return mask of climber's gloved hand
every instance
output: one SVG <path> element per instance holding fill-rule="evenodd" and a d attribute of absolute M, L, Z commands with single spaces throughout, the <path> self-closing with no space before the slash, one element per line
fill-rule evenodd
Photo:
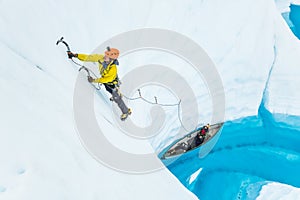
<path fill-rule="evenodd" d="M 92 83 L 94 80 L 91 76 L 88 76 L 88 82 Z"/>
<path fill-rule="evenodd" d="M 72 59 L 74 57 L 78 57 L 78 54 L 75 54 L 70 51 L 67 51 L 68 57 L 70 59 Z"/>

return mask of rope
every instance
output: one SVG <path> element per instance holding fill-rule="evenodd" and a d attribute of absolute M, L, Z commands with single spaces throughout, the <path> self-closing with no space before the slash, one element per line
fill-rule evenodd
<path fill-rule="evenodd" d="M 184 125 L 182 120 L 180 110 L 180 106 L 182 101 L 180 99 L 178 103 L 170 104 L 164 104 L 158 103 L 158 100 L 156 96 L 154 96 L 155 102 L 148 100 L 142 96 L 141 91 L 142 90 L 138 89 L 139 96 L 137 97 L 127 97 L 126 95 L 122 94 L 127 100 L 134 101 L 140 99 L 145 102 L 152 105 L 159 105 L 163 107 L 173 107 L 177 106 L 177 113 L 179 121 L 182 127 L 186 132 L 190 132 Z M 87 72 L 88 76 L 91 76 L 92 73 L 93 77 L 94 78 L 98 78 L 96 74 L 90 69 L 79 63 L 78 63 L 72 59 L 71 59 L 73 63 L 79 66 L 80 66 L 79 72 L 80 71 L 83 69 Z M 96 90 L 100 90 L 101 88 L 101 84 L 99 83 L 96 84 L 99 86 L 94 86 L 96 85 L 92 84 L 93 86 Z M 194 130 L 195 130 L 199 127 L 196 126 Z"/>
<path fill-rule="evenodd" d="M 186 132 L 190 132 L 184 125 L 181 118 L 180 110 L 181 100 L 178 101 L 180 102 L 173 104 L 164 104 L 158 103 L 157 97 L 155 96 L 154 95 L 155 102 L 150 101 L 143 97 L 140 89 L 138 89 L 139 95 L 139 97 L 135 97 L 133 98 L 127 97 L 127 96 L 122 94 L 127 100 L 134 101 L 140 99 L 145 102 L 152 105 L 159 105 L 163 107 L 173 107 L 177 106 L 177 110 L 178 118 L 182 127 Z M 79 63 L 78 63 L 72 59 L 71 59 L 74 64 L 81 67 L 80 68 L 79 71 L 80 71 L 83 69 L 87 72 L 88 76 L 91 76 L 92 73 L 93 77 L 94 78 L 98 78 L 96 74 L 90 69 L 83 65 Z M 97 90 L 101 90 L 101 84 L 99 83 L 96 84 L 99 86 L 94 86 L 96 85 L 92 84 L 95 89 Z M 194 130 L 198 129 L 197 128 L 197 126 L 196 126 Z"/>
<path fill-rule="evenodd" d="M 134 101 L 140 99 L 145 102 L 152 105 L 159 105 L 163 107 L 173 107 L 177 106 L 177 113 L 179 121 L 182 127 L 186 132 L 190 132 L 184 125 L 182 121 L 180 110 L 181 101 L 180 99 L 178 103 L 170 104 L 164 104 L 158 103 L 158 100 L 156 96 L 154 96 L 155 102 L 148 100 L 142 96 L 141 91 L 142 90 L 138 89 L 139 96 L 137 97 L 132 97 L 132 98 L 125 96 L 127 95 L 122 94 L 127 100 Z M 92 73 L 93 77 L 94 78 L 98 78 L 96 74 L 90 69 L 79 63 L 78 63 L 72 59 L 71 59 L 73 63 L 79 66 L 80 66 L 79 72 L 80 71 L 83 69 L 87 72 L 88 76 L 91 76 Z M 93 86 L 96 90 L 100 90 L 101 88 L 101 84 L 99 83 L 98 82 L 96 87 L 94 84 L 92 84 Z M 195 130 L 199 127 L 196 126 L 194 130 Z"/>
<path fill-rule="evenodd" d="M 126 96 L 127 95 L 122 94 L 127 100 L 134 101 L 140 99 L 145 102 L 152 105 L 159 105 L 163 107 L 173 107 L 177 106 L 177 110 L 178 118 L 182 127 L 186 132 L 190 132 L 184 125 L 181 118 L 180 110 L 181 100 L 178 101 L 180 102 L 173 104 L 164 104 L 158 103 L 157 97 L 153 97 L 155 98 L 155 102 L 150 101 L 143 97 L 141 93 L 141 91 L 142 90 L 138 89 L 139 97 L 135 97 L 131 98 Z M 194 130 L 198 129 L 197 128 L 197 126 L 196 126 Z"/>

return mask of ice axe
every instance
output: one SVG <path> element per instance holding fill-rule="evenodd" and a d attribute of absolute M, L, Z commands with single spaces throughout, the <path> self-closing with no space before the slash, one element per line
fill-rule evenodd
<path fill-rule="evenodd" d="M 79 70 L 79 71 L 83 69 L 85 69 L 87 71 L 88 69 L 84 66 L 76 62 L 71 58 L 73 57 L 70 57 L 69 53 L 70 53 L 72 54 L 69 46 L 67 42 L 65 40 L 64 42 L 64 37 L 61 37 L 58 41 L 57 39 L 56 45 L 59 45 L 57 44 L 62 43 L 66 46 L 68 55 L 69 57 L 72 61 L 72 62 L 81 67 Z"/>
<path fill-rule="evenodd" d="M 90 77 L 91 77 L 90 72 L 85 66 L 81 66 L 78 71 L 85 70 L 87 72 L 87 76 Z"/>
<path fill-rule="evenodd" d="M 56 43 L 57 46 L 59 43 L 63 43 L 67 48 L 67 53 L 69 58 L 71 59 L 72 57 L 71 56 L 72 54 L 69 46 L 68 43 L 63 40 L 64 38 L 65 37 L 61 37 Z"/>
<path fill-rule="evenodd" d="M 56 43 L 57 46 L 61 41 L 67 48 L 67 52 L 71 52 L 69 45 L 67 44 L 68 43 L 63 40 L 64 38 L 65 37 L 61 37 Z"/>
<path fill-rule="evenodd" d="M 88 79 L 89 78 L 92 78 L 91 74 L 92 72 L 93 76 L 97 77 L 92 71 L 83 65 L 76 62 L 71 58 L 73 57 L 69 57 L 73 63 L 80 67 L 78 71 L 85 70 L 87 74 Z M 71 52 L 70 48 L 67 42 L 65 40 L 64 42 L 64 37 L 61 37 L 58 41 L 57 39 L 56 45 L 59 45 L 57 44 L 62 43 L 66 46 L 68 55 L 69 55 L 69 52 Z M 101 89 L 100 86 L 102 84 L 98 83 L 98 87 L 96 87 L 96 86 L 92 84 L 95 89 L 99 90 Z"/>
<path fill-rule="evenodd" d="M 56 45 L 60 44 L 58 43 L 62 43 L 66 46 L 67 50 L 67 53 L 71 52 L 70 48 L 67 42 L 65 40 L 64 42 L 64 37 L 61 37 L 58 41 L 57 39 Z M 79 66 L 80 66 L 79 72 L 80 71 L 83 69 L 85 69 L 88 73 L 88 69 L 84 66 L 76 62 L 71 58 L 73 57 L 69 57 L 72 61 L 74 63 Z M 89 72 L 88 74 L 90 75 Z"/>

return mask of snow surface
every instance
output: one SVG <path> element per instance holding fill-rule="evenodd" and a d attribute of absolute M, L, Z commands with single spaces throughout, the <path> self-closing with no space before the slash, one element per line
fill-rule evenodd
<path fill-rule="evenodd" d="M 223 1 L 219 0 L 199 1 L 195 0 L 181 1 L 139 1 L 135 0 L 129 1 L 114 0 L 110 1 L 42 1 L 26 0 L 21 2 L 13 0 L 9 1 L 1 0 L 0 5 L 0 50 L 2 61 L 0 65 L 0 86 L 1 90 L 0 107 L 1 112 L 0 141 L 0 199 L 172 199 L 198 199 L 193 194 L 183 187 L 177 179 L 166 169 L 155 173 L 140 175 L 124 174 L 110 169 L 98 163 L 85 151 L 77 135 L 73 117 L 73 93 L 77 70 L 67 59 L 63 48 L 55 45 L 56 40 L 63 34 L 75 52 L 89 53 L 101 43 L 114 35 L 138 28 L 151 27 L 173 30 L 189 37 L 203 47 L 215 63 L 223 82 L 226 96 L 226 120 L 238 119 L 247 116 L 257 115 L 263 96 L 268 110 L 278 113 L 300 115 L 299 95 L 296 91 L 298 85 L 300 45 L 287 26 L 276 9 L 274 1 L 268 0 Z M 120 59 L 120 77 L 124 76 L 128 71 L 141 64 L 158 63 L 173 66 L 175 70 L 186 75 L 194 91 L 198 89 L 199 77 L 194 77 L 184 70 L 184 63 L 169 55 L 161 58 L 159 52 L 136 53 Z M 147 141 L 134 140 L 126 136 L 115 127 L 106 123 L 107 138 L 117 146 L 129 152 L 141 153 L 154 151 Z M 179 136 L 176 131 L 180 126 L 176 115 L 168 117 L 163 133 L 149 141 L 155 151 L 159 151 Z M 100 95 L 95 95 L 97 119 L 102 122 L 105 116 L 111 116 L 110 102 L 104 101 L 106 93 L 102 91 Z M 210 105 L 208 92 L 203 88 L 197 94 L 198 105 Z M 284 199 L 297 198 L 299 194 L 296 189 L 283 193 L 276 193 L 276 197 Z M 271 184 L 263 188 L 260 198 L 267 199 L 269 194 L 278 189 L 278 185 Z M 133 114 L 132 119 L 136 122 L 144 125 L 148 123 L 150 116 L 138 117 Z M 203 120 L 211 117 L 210 109 L 199 117 Z M 131 105 L 135 110 L 144 109 L 145 105 Z M 150 88 L 145 95 L 152 96 L 155 90 Z M 163 91 L 157 98 L 164 100 Z"/>
<path fill-rule="evenodd" d="M 290 11 L 290 7 L 289 9 L 290 4 L 294 4 L 299 5 L 300 3 L 300 1 L 298 0 L 275 0 L 277 8 L 281 13 L 288 12 Z"/>
<path fill-rule="evenodd" d="M 271 200 L 295 200 L 300 199 L 300 189 L 285 184 L 275 183 L 270 183 L 268 184 L 263 186 L 259 197 L 258 196 L 257 200 L 262 200 L 266 199 Z"/>

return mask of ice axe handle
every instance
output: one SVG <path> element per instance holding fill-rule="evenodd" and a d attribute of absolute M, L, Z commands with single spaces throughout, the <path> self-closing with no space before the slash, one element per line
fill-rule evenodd
<path fill-rule="evenodd" d="M 89 76 L 90 76 L 90 72 L 89 71 L 86 67 L 82 66 L 78 71 L 81 71 L 82 69 L 86 71 L 88 75 Z"/>
<path fill-rule="evenodd" d="M 63 39 L 65 38 L 61 37 L 56 43 L 57 46 L 61 41 L 67 48 L 67 52 L 70 52 L 71 51 L 69 46 Z"/>

